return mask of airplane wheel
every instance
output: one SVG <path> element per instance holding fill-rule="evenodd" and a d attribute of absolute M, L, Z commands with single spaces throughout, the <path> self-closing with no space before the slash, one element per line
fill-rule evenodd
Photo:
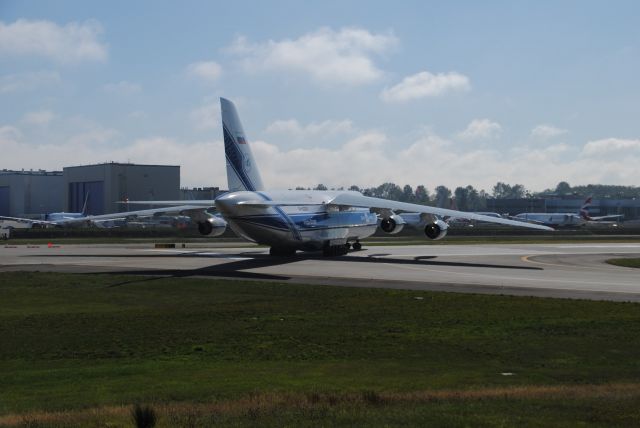
<path fill-rule="evenodd" d="M 329 257 L 345 255 L 348 253 L 348 248 L 350 248 L 346 245 L 337 245 L 333 246 L 329 246 L 324 248 L 323 251 L 323 255 L 327 257 Z"/>
<path fill-rule="evenodd" d="M 353 245 L 353 249 L 356 251 L 360 251 L 362 248 L 362 246 L 360 242 L 355 242 Z"/>

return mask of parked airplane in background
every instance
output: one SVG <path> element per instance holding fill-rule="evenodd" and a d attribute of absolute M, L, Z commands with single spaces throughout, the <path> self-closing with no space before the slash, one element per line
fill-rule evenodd
<path fill-rule="evenodd" d="M 29 224 L 31 226 L 35 225 L 46 226 L 57 226 L 62 225 L 69 220 L 76 220 L 87 217 L 87 211 L 89 196 L 89 192 L 85 196 L 83 207 L 81 212 L 57 212 L 46 214 L 44 220 L 0 216 L 0 219 L 7 220 L 11 220 L 17 222 Z"/>
<path fill-rule="evenodd" d="M 623 215 L 612 215 L 596 217 L 589 216 L 588 209 L 592 202 L 592 197 L 588 197 L 585 201 L 577 213 L 520 213 L 513 217 L 513 219 L 531 223 L 540 224 L 556 228 L 577 227 L 583 226 L 587 224 L 597 224 L 616 223 L 615 219 L 621 219 Z"/>
<path fill-rule="evenodd" d="M 213 207 L 216 201 L 196 201 L 199 205 L 185 204 L 186 201 L 178 201 L 180 206 L 132 211 L 100 215 L 87 215 L 87 207 L 89 195 L 87 193 L 82 211 L 78 213 L 69 213 L 63 212 L 46 214 L 45 220 L 0 216 L 0 219 L 23 223 L 30 226 L 37 225 L 44 227 L 51 226 L 69 226 L 81 224 L 92 224 L 98 227 L 113 227 L 113 221 L 120 220 L 130 221 L 139 219 L 173 214 L 177 216 L 186 215 L 198 224 L 198 229 L 202 235 L 219 236 L 225 231 L 227 224 L 220 216 L 209 214 L 202 204 Z M 152 202 L 138 201 L 133 203 L 153 204 Z M 168 201 L 174 203 L 177 201 Z"/>
<path fill-rule="evenodd" d="M 171 207 L 121 213 L 120 216 L 133 216 L 142 213 L 176 211 L 189 216 L 197 223 L 201 233 L 207 235 L 220 235 L 228 225 L 238 235 L 250 241 L 269 246 L 271 255 L 292 255 L 298 250 L 323 250 L 325 255 L 343 255 L 351 248 L 357 250 L 361 248 L 360 240 L 372 235 L 379 226 L 385 233 L 396 234 L 406 225 L 422 230 L 426 237 L 436 240 L 445 237 L 449 225 L 440 218 L 447 217 L 462 218 L 542 230 L 554 230 L 547 226 L 465 212 L 369 197 L 354 191 L 291 190 L 273 191 L 266 190 L 234 105 L 231 101 L 221 98 L 221 108 L 229 192 L 213 200 L 200 201 L 190 200 L 186 206 L 184 201 L 129 201 L 130 204 L 144 204 L 165 205 Z M 221 217 L 211 215 L 206 211 L 214 207 Z"/>
<path fill-rule="evenodd" d="M 621 215 L 611 215 L 592 217 L 589 214 L 588 209 L 592 203 L 592 197 L 588 197 L 585 201 L 583 205 L 580 210 L 580 215 L 585 221 L 592 222 L 617 222 L 615 221 L 620 220 L 625 216 Z"/>

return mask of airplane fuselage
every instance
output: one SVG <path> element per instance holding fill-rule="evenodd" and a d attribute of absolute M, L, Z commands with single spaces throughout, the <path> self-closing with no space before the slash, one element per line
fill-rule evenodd
<path fill-rule="evenodd" d="M 378 227 L 378 216 L 368 209 L 330 205 L 324 205 L 337 194 L 345 192 L 327 191 L 262 191 L 258 192 L 244 191 L 228 193 L 216 199 L 216 207 L 234 231 L 245 239 L 267 246 L 306 250 L 322 249 L 329 245 L 342 245 L 352 241 L 357 241 L 372 235 Z M 278 201 L 278 206 L 269 205 L 269 201 Z"/>
<path fill-rule="evenodd" d="M 56 222 L 54 221 L 59 221 L 71 219 L 75 219 L 85 217 L 85 214 L 81 213 L 75 213 L 71 212 L 69 213 L 63 212 L 60 212 L 56 213 L 50 213 L 46 215 L 46 220 Z"/>
<path fill-rule="evenodd" d="M 526 221 L 531 221 L 553 227 L 575 227 L 584 225 L 585 221 L 578 215 L 571 213 L 523 213 L 515 215 L 514 219 Z"/>

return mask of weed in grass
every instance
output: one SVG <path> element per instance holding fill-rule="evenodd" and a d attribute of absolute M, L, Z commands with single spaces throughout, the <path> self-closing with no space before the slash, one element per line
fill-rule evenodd
<path fill-rule="evenodd" d="M 139 404 L 135 404 L 131 411 L 131 418 L 137 428 L 152 428 L 156 425 L 157 419 L 156 413 L 152 407 L 148 405 L 143 406 Z"/>
<path fill-rule="evenodd" d="M 46 425 L 42 422 L 31 416 L 24 416 L 21 421 L 20 426 L 22 428 L 40 428 L 45 426 Z"/>
<path fill-rule="evenodd" d="M 384 403 L 384 398 L 378 393 L 374 391 L 368 390 L 362 392 L 362 398 L 364 402 L 370 405 L 377 406 L 383 405 Z"/>

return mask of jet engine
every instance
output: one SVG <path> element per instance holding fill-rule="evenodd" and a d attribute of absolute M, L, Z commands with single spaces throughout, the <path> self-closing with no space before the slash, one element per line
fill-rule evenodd
<path fill-rule="evenodd" d="M 396 234 L 400 232 L 404 227 L 406 223 L 402 217 L 396 214 L 394 214 L 386 218 L 383 218 L 380 222 L 380 227 L 383 232 L 390 234 Z"/>
<path fill-rule="evenodd" d="M 436 220 L 435 222 L 427 224 L 424 229 L 424 232 L 427 237 L 433 240 L 437 240 L 441 239 L 445 237 L 447 233 L 448 227 L 447 223 L 441 220 Z"/>
<path fill-rule="evenodd" d="M 223 219 L 216 217 L 210 217 L 205 220 L 197 223 L 199 233 L 206 236 L 213 236 L 213 237 L 222 235 L 225 232 L 227 224 Z"/>

